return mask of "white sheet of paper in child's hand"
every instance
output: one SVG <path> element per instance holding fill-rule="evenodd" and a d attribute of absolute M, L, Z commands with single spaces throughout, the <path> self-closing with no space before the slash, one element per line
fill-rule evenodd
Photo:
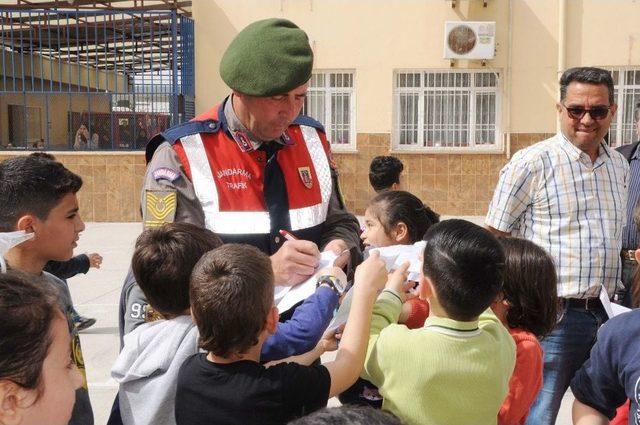
<path fill-rule="evenodd" d="M 631 309 L 615 303 L 611 303 L 607 292 L 603 284 L 601 287 L 600 298 L 603 307 L 609 318 L 611 318 L 623 313 L 630 311 Z"/>
<path fill-rule="evenodd" d="M 421 256 L 427 243 L 423 241 L 419 241 L 411 245 L 396 245 L 380 248 L 372 248 L 370 252 L 377 251 L 380 253 L 380 258 L 384 261 L 388 271 L 390 272 L 401 266 L 405 261 L 409 261 L 410 265 L 408 271 L 408 280 L 418 281 L 419 279 L 421 268 Z"/>
<path fill-rule="evenodd" d="M 314 274 L 308 280 L 293 287 L 288 287 L 276 286 L 274 292 L 274 302 L 280 312 L 285 312 L 301 301 L 307 298 L 316 291 L 316 278 Z M 320 270 L 323 268 L 333 266 L 336 260 L 343 255 L 348 255 L 349 251 L 345 250 L 341 254 L 337 254 L 332 251 L 327 251 L 321 252 L 319 264 L 315 271 Z"/>

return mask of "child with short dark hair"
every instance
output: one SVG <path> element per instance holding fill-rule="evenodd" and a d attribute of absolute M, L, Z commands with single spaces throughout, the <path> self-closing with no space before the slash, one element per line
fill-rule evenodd
<path fill-rule="evenodd" d="M 358 267 L 355 274 L 353 302 L 335 360 L 324 365 L 306 366 L 294 363 L 282 363 L 266 368 L 260 364 L 260 351 L 267 337 L 275 332 L 278 320 L 278 313 L 273 300 L 274 278 L 269 257 L 254 247 L 247 245 L 228 244 L 205 255 L 195 267 L 191 280 L 191 310 L 200 332 L 200 345 L 207 353 L 194 355 L 184 363 L 179 375 L 176 402 L 176 420 L 178 425 L 221 424 L 281 424 L 325 406 L 328 398 L 342 391 L 352 384 L 359 374 L 364 357 L 371 309 L 379 290 L 387 279 L 384 263 L 376 253 Z M 322 271 L 327 274 L 318 280 L 321 285 L 331 285 L 341 272 L 334 268 Z M 405 267 L 396 272 L 392 278 L 404 280 L 407 272 Z M 320 353 L 315 349 L 313 355 L 303 360 L 310 364 Z"/>
<path fill-rule="evenodd" d="M 557 276 L 553 260 L 546 251 L 531 241 L 511 237 L 499 239 L 505 253 L 504 284 L 500 295 L 492 305 L 492 310 L 507 328 L 516 345 L 516 365 L 509 384 L 509 392 L 498 414 L 498 425 L 524 425 L 530 409 L 542 385 L 543 361 L 543 352 L 538 340 L 551 332 L 557 322 Z"/>
<path fill-rule="evenodd" d="M 52 275 L 43 271 L 45 264 L 51 260 L 65 261 L 71 258 L 80 232 L 84 231 L 84 224 L 80 216 L 76 194 L 82 186 L 82 179 L 59 163 L 50 154 L 37 153 L 29 155 L 10 158 L 0 164 L 0 232 L 22 231 L 28 234 L 34 234 L 32 238 L 13 247 L 3 255 L 9 268 L 26 272 L 57 292 L 60 305 L 70 323 L 71 333 L 71 352 L 76 365 L 84 377 L 84 362 L 79 338 L 72 324 L 72 303 L 69 291 L 64 283 Z M 82 387 L 78 389 L 70 424 L 93 425 L 93 415 L 85 378 Z"/>
<path fill-rule="evenodd" d="M 32 276 L 16 271 L 0 274 L 0 359 L 0 424 L 30 424 L 65 425 L 69 422 L 75 401 L 76 390 L 82 385 L 83 379 L 71 357 L 71 347 L 68 321 L 60 310 L 56 294 Z"/>
<path fill-rule="evenodd" d="M 372 187 L 377 193 L 385 190 L 399 190 L 401 187 L 401 175 L 404 168 L 403 164 L 397 157 L 391 156 L 377 156 L 370 162 L 369 176 L 369 180 Z"/>
<path fill-rule="evenodd" d="M 164 319 L 143 324 L 124 337 L 125 344 L 112 369 L 111 375 L 120 385 L 118 394 L 119 416 L 123 424 L 175 424 L 174 413 L 175 394 L 178 371 L 185 359 L 198 352 L 197 342 L 198 331 L 190 315 L 189 280 L 194 266 L 205 253 L 222 245 L 220 238 L 209 230 L 186 223 L 171 223 L 160 227 L 147 230 L 138 237 L 132 259 L 132 269 L 138 283 L 154 311 Z"/>
<path fill-rule="evenodd" d="M 412 330 L 397 324 L 406 288 L 400 281 L 390 279 L 375 305 L 371 328 L 371 333 L 363 377 L 379 387 L 384 398 L 383 409 L 391 411 L 407 424 L 447 424 L 466 425 L 495 424 L 499 408 L 506 395 L 515 360 L 515 345 L 507 330 L 489 308 L 501 289 L 504 263 L 504 253 L 497 239 L 488 231 L 472 223 L 462 220 L 447 220 L 430 227 L 425 236 L 426 244 L 421 278 L 417 290 L 421 298 L 429 300 L 430 314 L 422 328 Z"/>

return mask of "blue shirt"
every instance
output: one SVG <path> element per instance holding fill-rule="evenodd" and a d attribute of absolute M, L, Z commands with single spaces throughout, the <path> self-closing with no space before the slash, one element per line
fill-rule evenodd
<path fill-rule="evenodd" d="M 616 408 L 623 404 L 627 398 L 631 401 L 629 416 L 629 425 L 636 424 L 636 418 L 640 420 L 640 341 L 637 337 L 640 331 L 640 310 L 633 310 L 610 319 L 600 328 L 596 342 L 591 351 L 590 357 L 576 374 L 571 383 L 571 389 L 576 399 L 605 415 L 611 420 L 615 415 Z"/>
<path fill-rule="evenodd" d="M 636 149 L 630 160 L 630 176 L 627 209 L 627 216 L 626 225 L 623 234 L 623 241 L 622 245 L 623 249 L 635 249 L 640 247 L 640 238 L 638 234 L 637 227 L 633 220 L 634 216 L 634 210 L 640 199 L 640 149 Z"/>

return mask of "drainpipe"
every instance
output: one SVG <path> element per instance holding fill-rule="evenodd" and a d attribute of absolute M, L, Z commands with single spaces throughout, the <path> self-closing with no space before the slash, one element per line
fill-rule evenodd
<path fill-rule="evenodd" d="M 511 72 L 512 36 L 513 20 L 512 5 L 512 1 L 508 1 L 508 29 L 507 52 L 507 60 L 505 69 L 506 105 L 505 117 L 506 123 L 505 127 L 506 133 L 506 156 L 509 160 L 511 156 L 511 103 L 512 89 Z"/>
<path fill-rule="evenodd" d="M 558 56 L 557 61 L 558 65 L 557 76 L 558 81 L 566 67 L 566 18 L 567 0 L 559 0 L 558 19 Z M 558 119 L 557 121 L 557 128 L 556 132 L 560 132 L 560 124 Z M 558 85 L 557 99 L 560 99 L 560 88 Z"/>

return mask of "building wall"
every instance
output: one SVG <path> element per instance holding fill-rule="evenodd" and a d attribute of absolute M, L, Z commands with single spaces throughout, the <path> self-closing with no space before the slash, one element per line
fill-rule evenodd
<path fill-rule="evenodd" d="M 640 32 L 635 24 L 640 18 L 640 3 L 635 0 L 567 0 L 565 24 L 559 22 L 561 1 L 557 0 L 489 0 L 486 9 L 481 0 L 457 0 L 455 9 L 451 7 L 451 1 L 431 0 L 405 0 L 398 2 L 383 0 L 217 0 L 193 3 L 193 12 L 196 28 L 196 111 L 202 112 L 221 100 L 229 91 L 218 75 L 219 61 L 228 44 L 242 28 L 253 21 L 269 17 L 284 17 L 295 22 L 308 33 L 315 56 L 315 68 L 355 70 L 357 153 L 334 153 L 341 170 L 343 194 L 350 208 L 357 213 L 362 213 L 372 192 L 368 187 L 368 163 L 374 155 L 394 153 L 391 142 L 393 121 L 393 72 L 400 69 L 451 69 L 450 61 L 443 59 L 444 20 L 496 21 L 497 29 L 496 57 L 485 64 L 486 68 L 500 71 L 503 77 L 501 117 L 502 140 L 511 142 L 501 144 L 494 154 L 479 154 L 472 151 L 445 153 L 396 154 L 406 163 L 408 189 L 415 192 L 442 214 L 485 214 L 500 169 L 515 150 L 554 134 L 557 126 L 555 105 L 558 91 L 559 33 L 564 29 L 566 36 L 566 47 L 563 56 L 567 67 L 587 65 L 606 66 L 640 65 Z M 456 61 L 454 69 L 483 69 L 481 61 Z"/>
<path fill-rule="evenodd" d="M 68 153 L 52 152 L 60 162 L 83 179 L 83 186 L 78 194 L 80 213 L 83 220 L 90 222 L 131 222 L 140 221 L 140 198 L 146 166 L 143 152 L 129 152 L 125 153 L 115 152 Z M 18 153 L 14 152 L 0 151 L 0 162 L 13 156 L 27 154 L 23 152 Z"/>

